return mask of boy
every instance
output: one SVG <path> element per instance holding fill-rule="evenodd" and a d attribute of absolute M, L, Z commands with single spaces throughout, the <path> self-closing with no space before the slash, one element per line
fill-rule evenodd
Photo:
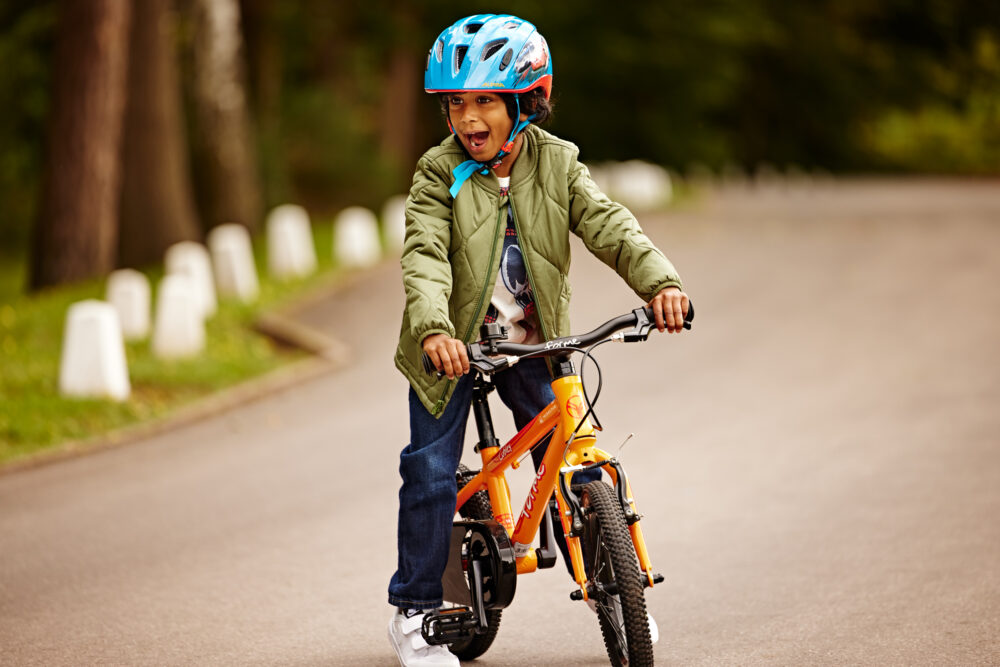
<path fill-rule="evenodd" d="M 402 665 L 459 665 L 457 658 L 441 646 L 427 646 L 420 633 L 423 613 L 442 605 L 441 577 L 446 565 L 457 492 L 456 476 L 473 389 L 465 345 L 474 339 L 483 321 L 498 322 L 507 328 L 510 342 L 533 343 L 569 334 L 569 231 L 579 235 L 589 250 L 614 269 L 654 311 L 659 331 L 680 332 L 689 303 L 673 266 L 642 232 L 631 213 L 602 194 L 578 159 L 576 147 L 533 126 L 551 115 L 552 64 L 547 44 L 532 24 L 512 16 L 480 15 L 464 18 L 441 33 L 428 54 L 424 91 L 439 94 L 452 135 L 420 158 L 406 205 L 406 237 L 401 261 L 407 302 L 394 363 L 409 381 L 410 442 L 400 455 L 401 488 L 398 533 L 398 568 L 389 585 L 389 602 L 398 608 L 390 621 L 389 636 Z M 553 399 L 547 365 L 536 357 L 493 376 L 499 396 L 512 411 L 518 430 Z M 440 380 L 422 370 L 423 351 L 448 378 Z"/>

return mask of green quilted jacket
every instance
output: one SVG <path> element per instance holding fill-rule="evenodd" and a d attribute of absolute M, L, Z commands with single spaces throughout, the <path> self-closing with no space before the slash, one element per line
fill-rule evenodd
<path fill-rule="evenodd" d="M 495 284 L 506 225 L 507 196 L 501 197 L 496 175 L 474 174 L 453 200 L 449 193 L 453 168 L 468 158 L 458 141 L 452 136 L 426 152 L 418 162 L 406 204 L 406 232 L 401 261 L 406 302 L 395 362 L 430 413 L 440 417 L 456 383 L 423 372 L 421 340 L 439 332 L 469 342 L 476 340 Z M 680 278 L 670 262 L 643 233 L 633 215 L 625 207 L 608 199 L 593 182 L 586 167 L 578 161 L 578 147 L 531 125 L 524 132 L 524 143 L 512 170 L 509 197 L 544 340 L 571 334 L 568 314 L 571 290 L 568 280 L 570 264 L 569 232 L 574 232 L 594 255 L 616 271 L 645 303 L 664 287 L 681 286 Z"/>

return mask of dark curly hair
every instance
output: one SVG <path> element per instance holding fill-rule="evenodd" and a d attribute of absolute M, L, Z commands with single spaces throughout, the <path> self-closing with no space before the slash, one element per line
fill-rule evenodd
<path fill-rule="evenodd" d="M 531 122 L 537 125 L 543 124 L 552 118 L 553 106 L 551 100 L 546 98 L 543 88 L 534 88 L 526 93 L 520 94 L 520 111 L 530 116 L 534 114 L 536 116 Z M 513 93 L 499 93 L 505 104 L 508 115 L 511 119 L 516 121 L 518 104 Z M 442 112 L 445 118 L 449 118 L 449 93 L 442 93 L 439 95 Z"/>

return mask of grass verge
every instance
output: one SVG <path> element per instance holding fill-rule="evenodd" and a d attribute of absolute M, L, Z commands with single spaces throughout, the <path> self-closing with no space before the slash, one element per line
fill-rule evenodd
<path fill-rule="evenodd" d="M 58 374 L 66 309 L 73 303 L 88 298 L 104 298 L 104 280 L 55 288 L 32 295 L 19 295 L 24 265 L 7 258 L 0 268 L 0 465 L 22 459 L 67 441 L 87 439 L 125 427 L 165 416 L 180 407 L 211 394 L 276 369 L 305 356 L 303 352 L 278 345 L 252 329 L 253 320 L 262 312 L 286 304 L 305 291 L 338 278 L 331 258 L 332 232 L 329 225 L 318 225 L 314 231 L 320 270 L 306 279 L 281 282 L 270 278 L 263 269 L 263 247 L 255 247 L 261 291 L 259 301 L 249 306 L 221 299 L 218 313 L 206 322 L 206 350 L 199 356 L 188 360 L 162 361 L 151 355 L 149 340 L 125 346 L 133 392 L 126 402 L 66 398 L 58 394 Z M 145 271 L 153 286 L 154 295 L 163 270 L 159 267 Z"/>

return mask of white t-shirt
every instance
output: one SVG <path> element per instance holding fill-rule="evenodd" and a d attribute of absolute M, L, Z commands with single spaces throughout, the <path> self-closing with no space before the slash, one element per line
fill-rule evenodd
<path fill-rule="evenodd" d="M 500 266 L 492 298 L 483 323 L 497 322 L 507 329 L 508 342 L 533 344 L 541 341 L 534 298 L 528 278 L 527 271 L 518 241 L 511 208 L 508 203 L 507 223 Z M 498 178 L 502 196 L 509 189 L 510 177 Z"/>

